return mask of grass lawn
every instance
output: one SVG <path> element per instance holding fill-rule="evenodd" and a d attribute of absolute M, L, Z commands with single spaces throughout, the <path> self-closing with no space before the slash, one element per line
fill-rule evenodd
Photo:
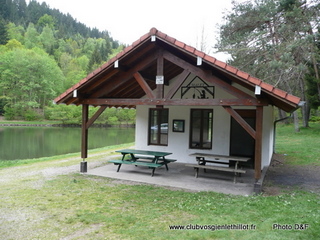
<path fill-rule="evenodd" d="M 277 129 L 276 145 L 276 149 L 275 149 L 277 153 L 286 155 L 289 163 L 299 165 L 320 165 L 320 123 L 310 123 L 310 128 L 301 128 L 300 132 L 296 133 L 291 125 L 284 125 L 278 124 Z"/>
<path fill-rule="evenodd" d="M 79 168 L 79 158 L 74 156 L 63 156 L 54 158 L 34 161 L 30 160 L 26 165 L 17 161 L 18 166 L 4 167 L 0 169 L 0 233 L 2 239 L 130 239 L 255 239 L 319 239 L 320 233 L 320 194 L 300 191 L 289 192 L 276 196 L 266 196 L 262 195 L 249 197 L 228 195 L 211 192 L 201 192 L 195 193 L 146 185 L 121 184 L 114 180 L 75 173 L 67 173 L 63 175 L 50 174 L 52 169 L 59 168 L 64 169 L 76 164 Z M 320 124 L 314 124 L 311 129 L 304 129 L 299 133 L 293 133 L 293 126 L 279 126 L 277 137 L 277 153 L 287 154 L 287 161 L 293 164 L 318 164 L 319 160 L 319 134 Z M 95 151 L 87 161 L 102 165 L 105 160 L 115 149 L 109 148 Z M 302 145 L 318 152 L 316 156 L 304 150 Z M 299 154 L 308 154 L 300 160 Z M 290 146 L 296 143 L 296 147 Z"/>

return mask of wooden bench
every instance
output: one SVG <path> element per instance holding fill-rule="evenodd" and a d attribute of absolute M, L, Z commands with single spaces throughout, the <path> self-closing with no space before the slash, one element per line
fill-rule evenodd
<path fill-rule="evenodd" d="M 152 161 L 154 161 L 154 158 L 152 157 L 139 156 L 135 156 L 135 158 L 134 159 L 130 159 L 127 161 L 134 161 L 150 163 L 150 159 Z M 156 162 L 158 163 L 162 163 L 160 164 L 165 165 L 167 172 L 169 169 L 167 164 L 170 163 L 177 161 L 176 159 L 170 159 L 164 158 L 166 159 L 160 159 Z"/>
<path fill-rule="evenodd" d="M 186 164 L 185 166 L 189 167 L 193 167 L 195 170 L 195 177 L 198 178 L 200 168 L 206 170 L 204 169 L 208 169 L 220 171 L 231 172 L 235 173 L 234 179 L 234 183 L 236 183 L 236 180 L 237 174 L 246 173 L 246 171 L 241 169 L 237 169 L 228 167 L 222 167 L 210 165 L 206 165 L 192 164 Z M 221 165 L 221 162 L 220 163 Z"/>
<path fill-rule="evenodd" d="M 236 182 L 236 176 L 246 172 L 245 170 L 239 169 L 239 163 L 243 162 L 247 162 L 251 159 L 247 157 L 233 156 L 222 155 L 207 153 L 193 153 L 189 155 L 191 156 L 195 156 L 198 163 L 199 164 L 188 164 L 187 166 L 195 167 L 196 173 L 196 177 L 198 177 L 198 174 L 199 168 L 203 168 L 205 173 L 207 169 L 216 170 L 220 171 L 231 172 L 235 173 L 234 182 Z M 207 165 L 207 163 L 212 164 L 218 164 L 221 166 L 211 165 Z M 228 165 L 228 167 L 224 167 L 220 165 Z M 230 163 L 234 161 L 234 164 Z"/>
<path fill-rule="evenodd" d="M 138 166 L 143 166 L 147 167 L 152 168 L 152 171 L 151 176 L 154 176 L 155 169 L 164 165 L 166 166 L 166 170 L 168 171 L 168 167 L 167 165 L 168 163 L 176 161 L 177 160 L 171 159 L 169 159 L 159 160 L 158 163 L 154 163 L 149 161 L 143 161 L 143 159 L 148 160 L 150 160 L 150 158 L 144 158 L 142 159 L 138 158 L 134 158 L 136 159 L 120 160 L 109 160 L 110 163 L 113 163 L 118 166 L 117 172 L 119 172 L 120 169 L 122 164 L 126 164 Z M 138 162 L 137 159 L 140 159 Z"/>

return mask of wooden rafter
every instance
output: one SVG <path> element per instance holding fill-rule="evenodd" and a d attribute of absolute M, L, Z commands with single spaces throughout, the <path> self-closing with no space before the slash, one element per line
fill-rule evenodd
<path fill-rule="evenodd" d="M 179 89 L 183 83 L 190 74 L 190 72 L 189 71 L 185 69 L 178 77 L 174 84 L 168 93 L 165 97 L 167 99 L 171 99 Z"/>
<path fill-rule="evenodd" d="M 122 86 L 126 85 L 128 80 L 132 78 L 134 73 L 141 71 L 143 69 L 151 64 L 153 64 L 151 63 L 159 57 L 155 54 L 153 54 L 146 57 L 142 60 L 134 67 L 125 72 L 122 73 L 121 78 L 116 78 L 115 77 L 113 81 L 108 81 L 108 84 L 107 84 L 102 87 L 91 96 L 92 97 L 94 98 L 102 96 L 107 94 Z"/>
<path fill-rule="evenodd" d="M 236 88 L 220 79 L 212 74 L 211 71 L 206 71 L 201 68 L 198 67 L 193 65 L 174 55 L 167 51 L 164 51 L 163 55 L 165 59 L 179 66 L 184 69 L 187 69 L 192 73 L 204 80 L 211 83 L 227 92 L 232 95 L 238 98 L 252 99 L 256 99 L 255 98 L 248 94 Z"/>

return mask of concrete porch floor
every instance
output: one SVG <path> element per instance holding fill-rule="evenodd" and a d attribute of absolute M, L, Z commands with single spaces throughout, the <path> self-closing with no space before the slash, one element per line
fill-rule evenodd
<path fill-rule="evenodd" d="M 237 177 L 237 183 L 233 182 L 234 173 L 207 170 L 205 174 L 203 169 L 199 169 L 199 177 L 195 179 L 195 170 L 191 167 L 186 167 L 184 163 L 179 163 L 175 162 L 168 165 L 170 171 L 166 171 L 166 167 L 157 168 L 153 177 L 151 177 L 151 169 L 145 167 L 129 165 L 122 165 L 120 171 L 117 173 L 117 166 L 111 163 L 109 163 L 101 167 L 91 169 L 85 174 L 106 177 L 114 179 L 137 182 L 144 184 L 150 184 L 167 187 L 187 190 L 188 191 L 212 191 L 226 194 L 243 195 L 252 195 L 254 192 L 254 184 L 255 182 L 253 169 L 247 169 L 246 173 L 241 175 L 241 177 Z"/>

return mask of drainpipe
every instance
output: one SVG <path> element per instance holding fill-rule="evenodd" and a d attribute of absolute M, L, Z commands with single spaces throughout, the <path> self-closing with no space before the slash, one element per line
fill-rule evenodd
<path fill-rule="evenodd" d="M 291 112 L 290 115 L 284 118 L 280 119 L 274 121 L 274 128 L 273 143 L 273 153 L 275 153 L 275 146 L 276 132 L 276 126 L 278 122 L 283 121 L 285 120 L 293 117 Z"/>

